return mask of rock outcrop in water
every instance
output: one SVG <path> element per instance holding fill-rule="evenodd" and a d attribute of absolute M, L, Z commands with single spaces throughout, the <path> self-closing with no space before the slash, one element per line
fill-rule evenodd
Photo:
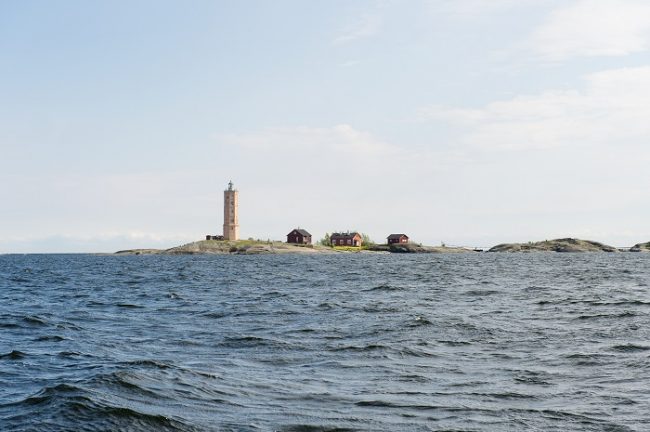
<path fill-rule="evenodd" d="M 635 245 L 628 250 L 631 252 L 650 252 L 650 242 L 645 242 L 647 243 L 639 243 Z"/>
<path fill-rule="evenodd" d="M 471 249 L 459 247 L 453 247 L 441 246 L 439 247 L 425 246 L 413 243 L 394 243 L 396 244 L 384 245 L 374 245 L 369 247 L 367 250 L 381 252 L 402 253 L 470 253 L 475 251 Z"/>
<path fill-rule="evenodd" d="M 149 255 L 160 254 L 164 252 L 164 250 L 156 249 L 133 249 L 129 250 L 122 250 L 115 253 L 115 254 L 122 255 Z"/>
<path fill-rule="evenodd" d="M 550 240 L 537 242 L 521 243 L 501 244 L 493 247 L 487 252 L 618 252 L 617 248 L 593 241 L 570 238 Z"/>

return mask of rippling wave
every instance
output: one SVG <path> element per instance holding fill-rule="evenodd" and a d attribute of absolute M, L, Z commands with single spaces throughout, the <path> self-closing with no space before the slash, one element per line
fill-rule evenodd
<path fill-rule="evenodd" d="M 363 254 L 323 256 L 172 256 L 0 255 L 0 431 L 345 431 L 430 430 L 505 431 L 533 430 L 650 431 L 650 291 L 650 256 L 638 254 L 379 255 Z"/>

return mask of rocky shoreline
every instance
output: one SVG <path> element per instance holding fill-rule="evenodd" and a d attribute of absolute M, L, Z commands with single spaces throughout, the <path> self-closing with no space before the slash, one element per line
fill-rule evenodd
<path fill-rule="evenodd" d="M 264 241 L 246 240 L 234 241 L 202 240 L 167 249 L 134 249 L 117 251 L 115 255 L 180 255 L 191 254 L 248 255 L 271 254 L 328 254 L 351 253 L 439 253 L 454 254 L 483 252 L 469 248 L 441 246 L 437 247 L 420 245 L 415 243 L 383 245 L 373 245 L 362 248 L 342 248 L 317 245 L 306 245 L 292 244 L 276 241 Z M 571 238 L 558 239 L 524 243 L 508 243 L 500 244 L 491 248 L 486 252 L 499 253 L 533 253 L 537 252 L 572 253 L 615 253 L 627 251 L 632 252 L 650 252 L 650 242 L 639 243 L 628 249 L 621 250 L 615 247 L 594 241 Z"/>
<path fill-rule="evenodd" d="M 330 248 L 316 245 L 297 245 L 280 242 L 266 241 L 268 242 L 247 240 L 237 241 L 202 240 L 167 249 L 136 249 L 119 251 L 114 254 L 119 255 L 173 255 L 196 254 L 209 254 L 222 255 L 237 254 L 241 255 L 297 253 L 302 254 L 311 254 L 334 253 L 336 252 Z"/>
<path fill-rule="evenodd" d="M 260 241 L 248 240 L 234 241 L 202 240 L 167 249 L 138 249 L 122 250 L 115 253 L 117 255 L 169 255 L 202 254 L 228 255 L 232 254 L 243 255 L 276 254 L 328 254 L 351 253 L 473 253 L 471 249 L 456 247 L 433 247 L 414 244 L 374 245 L 363 248 L 331 247 L 327 246 L 290 244 L 277 241 Z"/>

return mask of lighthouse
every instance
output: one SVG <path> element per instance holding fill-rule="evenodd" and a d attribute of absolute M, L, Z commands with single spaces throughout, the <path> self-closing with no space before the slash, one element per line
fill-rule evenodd
<path fill-rule="evenodd" d="M 223 235 L 225 240 L 239 240 L 238 208 L 238 191 L 233 188 L 233 184 L 230 180 L 228 187 L 224 192 L 224 214 Z"/>

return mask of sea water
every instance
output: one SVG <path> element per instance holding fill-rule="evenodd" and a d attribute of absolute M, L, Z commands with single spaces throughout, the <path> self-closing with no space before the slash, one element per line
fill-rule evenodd
<path fill-rule="evenodd" d="M 541 430 L 650 431 L 650 254 L 501 254 L 475 253 L 459 255 L 394 255 L 374 254 L 223 256 L 0 255 L 0 431 L 427 431 L 432 430 L 507 431 Z"/>

